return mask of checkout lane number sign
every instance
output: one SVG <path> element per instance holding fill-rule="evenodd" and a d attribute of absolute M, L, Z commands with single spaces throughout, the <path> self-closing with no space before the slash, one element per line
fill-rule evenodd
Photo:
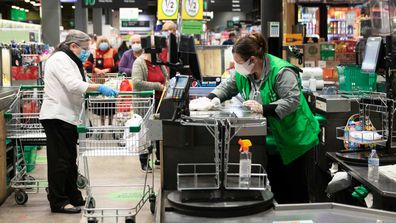
<path fill-rule="evenodd" d="M 158 0 L 158 11 L 157 9 L 158 14 L 158 16 L 157 14 L 159 20 L 172 20 L 177 19 L 178 9 L 179 5 L 179 1 L 177 0 Z"/>
<path fill-rule="evenodd" d="M 184 19 L 201 20 L 203 19 L 203 0 L 183 0 L 182 18 Z"/>

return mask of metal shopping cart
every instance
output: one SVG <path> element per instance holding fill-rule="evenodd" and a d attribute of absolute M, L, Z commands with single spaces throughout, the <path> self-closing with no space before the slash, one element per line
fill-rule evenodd
<path fill-rule="evenodd" d="M 14 149 L 13 161 L 14 165 L 14 176 L 10 182 L 10 187 L 15 190 L 15 200 L 17 204 L 21 205 L 26 203 L 28 199 L 28 193 L 38 193 L 40 189 L 47 188 L 47 180 L 39 180 L 28 174 L 29 170 L 33 169 L 32 165 L 34 164 L 27 162 L 25 149 L 29 146 L 42 146 L 46 144 L 46 136 L 39 120 L 39 112 L 42 104 L 44 91 L 43 90 L 43 86 L 21 86 L 16 97 L 5 114 L 7 138 L 10 142 L 12 146 L 10 148 Z"/>
<path fill-rule="evenodd" d="M 86 190 L 87 195 L 86 199 L 86 203 L 83 214 L 89 222 L 97 222 L 98 219 L 113 218 L 118 222 L 119 218 L 125 218 L 125 222 L 135 222 L 135 218 L 138 213 L 146 202 L 150 201 L 150 210 L 154 214 L 156 196 L 154 192 L 154 172 L 153 170 L 151 186 L 149 185 L 147 171 L 144 180 L 144 184 L 140 185 L 93 185 L 90 179 L 88 161 L 88 157 L 136 156 L 145 152 L 151 152 L 155 144 L 150 141 L 148 122 L 154 110 L 154 91 L 147 91 L 145 92 L 120 92 L 119 97 L 104 97 L 96 93 L 87 93 L 85 104 L 86 108 L 84 113 L 81 118 L 82 124 L 78 129 L 79 135 L 79 156 L 83 157 L 84 174 L 88 180 Z M 142 187 L 143 191 L 140 199 L 134 207 L 128 208 L 101 208 L 97 207 L 92 190 L 93 187 L 103 187 Z M 104 119 L 103 116 L 112 116 L 109 120 Z"/>

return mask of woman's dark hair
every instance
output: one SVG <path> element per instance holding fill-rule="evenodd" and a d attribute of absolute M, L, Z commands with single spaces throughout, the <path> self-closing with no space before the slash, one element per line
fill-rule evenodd
<path fill-rule="evenodd" d="M 262 34 L 258 33 L 252 33 L 237 40 L 234 46 L 233 45 L 232 53 L 238 53 L 241 57 L 243 59 L 246 61 L 252 56 L 256 56 L 257 57 L 262 58 L 267 51 L 267 44 Z"/>

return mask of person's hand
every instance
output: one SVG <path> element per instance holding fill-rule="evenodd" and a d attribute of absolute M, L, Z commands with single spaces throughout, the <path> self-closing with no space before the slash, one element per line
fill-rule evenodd
<path fill-rule="evenodd" d="M 165 87 L 164 86 L 163 84 L 160 84 L 160 91 L 163 91 Z"/>
<path fill-rule="evenodd" d="M 206 97 L 201 97 L 190 101 L 189 108 L 190 110 L 205 111 L 209 110 L 214 107 L 214 105 L 210 99 Z"/>
<path fill-rule="evenodd" d="M 211 102 L 212 103 L 214 107 L 219 106 L 221 103 L 220 99 L 217 97 L 216 97 L 212 99 Z"/>
<path fill-rule="evenodd" d="M 104 85 L 100 85 L 98 89 L 98 91 L 104 95 L 105 96 L 113 97 L 117 96 L 119 92 L 111 88 Z"/>
<path fill-rule="evenodd" d="M 263 114 L 263 106 L 261 104 L 254 100 L 250 100 L 243 102 L 243 105 L 250 108 L 250 110 L 256 113 Z"/>

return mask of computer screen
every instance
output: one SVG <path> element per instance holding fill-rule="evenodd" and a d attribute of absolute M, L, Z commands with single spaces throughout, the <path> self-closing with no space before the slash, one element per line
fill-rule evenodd
<path fill-rule="evenodd" d="M 188 77 L 186 76 L 179 76 L 177 79 L 177 80 L 175 88 L 183 88 L 183 90 L 186 86 L 188 82 Z"/>
<path fill-rule="evenodd" d="M 376 72 L 379 57 L 382 40 L 382 38 L 380 37 L 369 37 L 367 40 L 365 52 L 364 57 L 362 64 L 362 71 L 368 73 L 372 73 Z"/>
<path fill-rule="evenodd" d="M 184 35 L 180 36 L 179 43 L 175 35 L 171 34 L 169 41 L 169 53 L 170 63 L 177 64 L 175 63 L 181 62 L 183 66 L 177 67 L 178 68 L 171 67 L 170 74 L 170 78 L 174 77 L 178 71 L 181 75 L 189 75 L 198 81 L 202 81 L 202 77 L 199 65 L 199 63 L 195 48 L 194 37 L 192 36 L 188 36 Z"/>

